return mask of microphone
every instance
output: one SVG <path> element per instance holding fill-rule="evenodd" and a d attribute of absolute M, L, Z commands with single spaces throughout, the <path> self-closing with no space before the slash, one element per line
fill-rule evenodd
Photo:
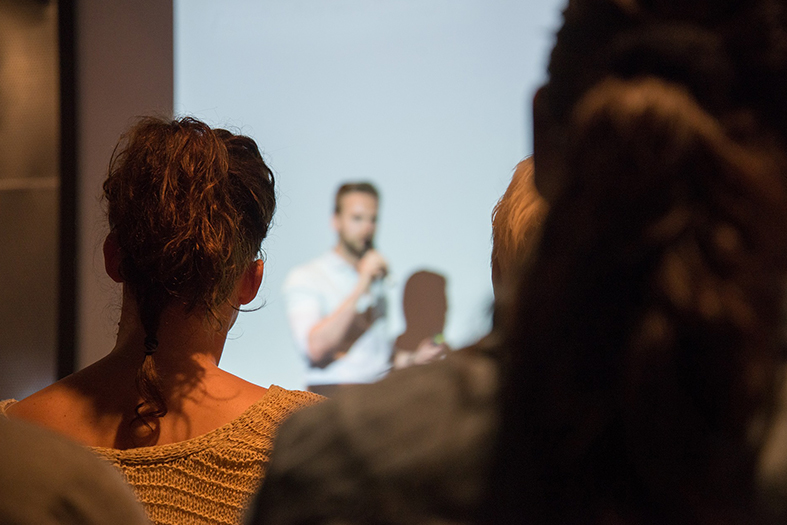
<path fill-rule="evenodd" d="M 384 290 L 383 286 L 386 275 L 375 275 L 372 279 L 368 293 L 361 297 L 356 305 L 356 309 L 359 313 L 363 313 L 368 309 L 376 306 L 381 298 L 384 297 Z M 374 248 L 372 239 L 366 239 L 360 254 L 361 258 L 370 250 Z"/>
<path fill-rule="evenodd" d="M 367 239 L 364 244 L 364 246 L 361 252 L 361 256 L 365 255 L 368 251 L 374 248 L 372 239 Z"/>
<path fill-rule="evenodd" d="M 370 250 L 374 249 L 373 239 L 367 239 L 364 244 L 363 255 Z M 387 284 L 389 275 L 388 275 L 387 268 L 382 275 L 379 275 L 374 278 L 374 282 L 386 281 Z"/>
<path fill-rule="evenodd" d="M 372 291 L 374 295 L 381 295 L 383 288 L 391 288 L 394 286 L 394 282 L 389 272 L 386 270 L 383 274 L 375 277 L 372 282 Z M 373 239 L 366 239 L 361 257 L 362 256 L 371 249 L 374 249 Z"/>

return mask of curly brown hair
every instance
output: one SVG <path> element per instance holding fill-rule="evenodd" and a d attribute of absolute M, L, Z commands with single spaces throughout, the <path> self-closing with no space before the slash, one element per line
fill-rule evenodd
<path fill-rule="evenodd" d="M 221 129 L 213 129 L 198 120 L 188 117 L 170 121 L 146 116 L 123 136 L 116 147 L 103 188 L 111 232 L 116 238 L 121 254 L 119 272 L 127 289 L 135 299 L 146 335 L 145 357 L 137 382 L 143 401 L 136 409 L 140 418 L 162 417 L 167 411 L 155 371 L 153 356 L 161 311 L 176 301 L 188 311 L 204 312 L 208 321 L 218 322 L 217 309 L 227 301 L 239 278 L 259 254 L 275 210 L 274 178 L 253 139 Z"/>

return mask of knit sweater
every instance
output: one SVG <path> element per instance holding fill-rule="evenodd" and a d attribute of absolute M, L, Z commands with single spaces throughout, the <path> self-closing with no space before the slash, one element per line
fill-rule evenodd
<path fill-rule="evenodd" d="M 123 472 L 154 524 L 238 524 L 253 494 L 260 486 L 268 463 L 277 427 L 291 414 L 300 408 L 316 403 L 323 398 L 312 393 L 286 390 L 272 385 L 266 394 L 237 418 L 221 427 L 205 434 L 182 442 L 123 450 L 95 447 L 90 449 L 116 466 Z M 4 413 L 14 400 L 0 401 L 0 415 Z"/>

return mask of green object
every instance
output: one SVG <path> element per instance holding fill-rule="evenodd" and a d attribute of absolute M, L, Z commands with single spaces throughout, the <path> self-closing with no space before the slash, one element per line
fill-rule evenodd
<path fill-rule="evenodd" d="M 434 335 L 432 341 L 433 343 L 437 345 L 441 345 L 445 343 L 445 338 L 443 334 L 441 333 L 437 333 L 439 334 Z"/>

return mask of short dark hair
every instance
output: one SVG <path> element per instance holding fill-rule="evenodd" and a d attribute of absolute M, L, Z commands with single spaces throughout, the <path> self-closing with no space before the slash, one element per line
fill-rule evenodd
<path fill-rule="evenodd" d="M 349 193 L 358 192 L 369 194 L 379 201 L 379 195 L 378 191 L 374 185 L 368 182 L 353 182 L 347 183 L 341 185 L 336 192 L 334 214 L 340 214 L 340 205 L 342 197 Z"/>

